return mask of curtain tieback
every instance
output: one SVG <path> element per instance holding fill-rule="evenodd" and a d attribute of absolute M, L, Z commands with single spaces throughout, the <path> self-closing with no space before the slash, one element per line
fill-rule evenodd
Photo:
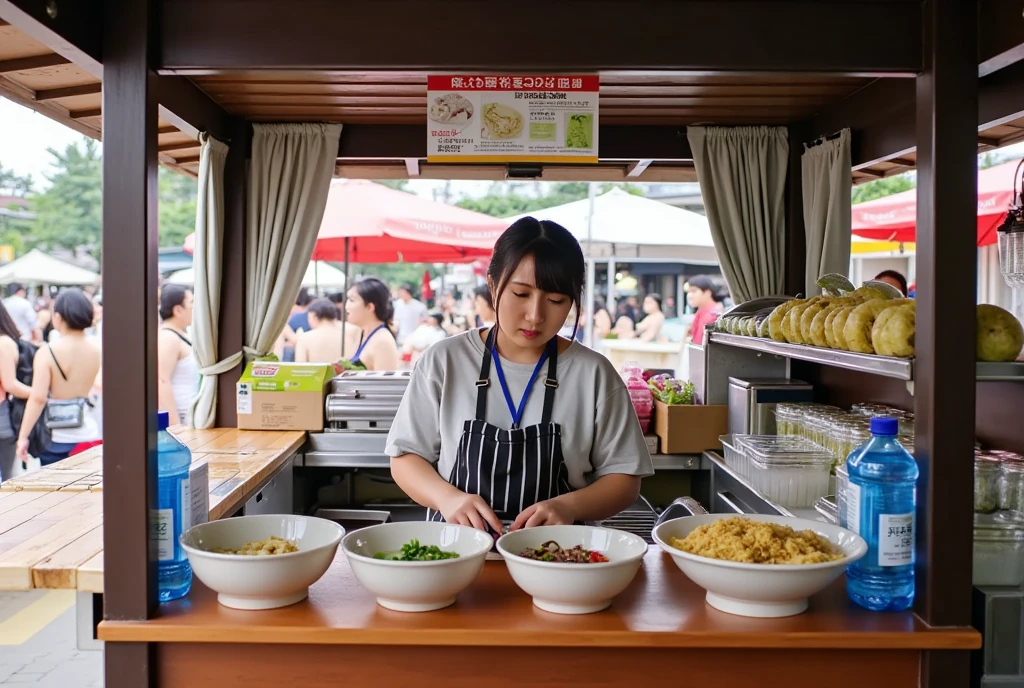
<path fill-rule="evenodd" d="M 200 368 L 199 373 L 204 376 L 214 376 L 222 374 L 232 369 L 242 362 L 243 352 L 238 352 L 210 366 Z"/>

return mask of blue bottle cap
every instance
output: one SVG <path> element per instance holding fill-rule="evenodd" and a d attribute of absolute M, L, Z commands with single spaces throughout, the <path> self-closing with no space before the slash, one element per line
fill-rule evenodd
<path fill-rule="evenodd" d="M 166 430 L 169 426 L 169 411 L 158 411 L 158 431 L 162 431 Z"/>
<path fill-rule="evenodd" d="M 890 436 L 894 436 L 898 435 L 899 426 L 898 419 L 889 417 L 877 416 L 870 419 L 870 431 L 873 435 Z"/>

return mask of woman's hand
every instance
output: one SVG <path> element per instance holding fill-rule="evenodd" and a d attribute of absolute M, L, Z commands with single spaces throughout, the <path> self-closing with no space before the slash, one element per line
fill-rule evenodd
<path fill-rule="evenodd" d="M 519 529 L 545 525 L 571 525 L 575 520 L 573 513 L 566 503 L 556 498 L 539 502 L 524 509 L 518 516 L 510 529 L 514 531 Z"/>
<path fill-rule="evenodd" d="M 16 457 L 22 461 L 23 466 L 27 466 L 28 454 L 29 439 L 18 439 L 16 446 Z"/>
<path fill-rule="evenodd" d="M 502 534 L 502 523 L 484 499 L 478 495 L 471 495 L 461 491 L 439 504 L 439 510 L 445 518 L 446 522 L 474 527 L 480 530 L 487 531 L 488 527 L 498 534 Z"/>

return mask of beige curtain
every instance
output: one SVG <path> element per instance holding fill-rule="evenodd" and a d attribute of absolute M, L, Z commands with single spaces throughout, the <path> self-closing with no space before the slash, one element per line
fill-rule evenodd
<path fill-rule="evenodd" d="M 838 137 L 809 148 L 805 146 L 801 159 L 803 209 L 806 243 L 805 295 L 821 293 L 815 282 L 821 275 L 829 273 L 847 274 L 850 266 L 851 240 L 851 195 L 852 189 L 851 138 L 850 129 L 843 129 Z"/>
<path fill-rule="evenodd" d="M 782 127 L 688 127 L 687 132 L 710 227 L 722 270 L 734 300 L 740 303 L 756 297 L 781 294 L 784 288 L 784 255 L 785 233 L 784 197 L 788 159 L 788 142 L 786 129 Z"/>
<path fill-rule="evenodd" d="M 193 349 L 202 377 L 199 395 L 188 410 L 187 421 L 189 425 L 198 428 L 211 428 L 215 420 L 218 383 L 218 376 L 236 366 L 241 361 L 241 352 L 237 352 L 223 360 L 218 360 L 218 322 L 220 306 L 223 238 L 224 234 L 224 175 L 228 146 L 202 133 L 201 142 L 198 188 L 194 259 L 194 310 L 192 331 Z"/>
<path fill-rule="evenodd" d="M 331 180 L 336 162 L 341 128 L 341 124 L 254 124 L 247 221 L 247 275 L 245 353 L 249 356 L 262 356 L 272 351 L 275 341 L 284 327 L 310 260 L 324 212 Z"/>

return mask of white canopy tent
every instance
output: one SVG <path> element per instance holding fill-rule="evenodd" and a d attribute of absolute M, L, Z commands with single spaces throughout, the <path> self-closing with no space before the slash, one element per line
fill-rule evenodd
<path fill-rule="evenodd" d="M 28 286 L 36 285 L 75 286 L 97 285 L 100 280 L 100 275 L 92 271 L 53 257 L 38 249 L 32 249 L 25 255 L 5 265 L 0 268 L 0 285 L 18 283 Z"/>
<path fill-rule="evenodd" d="M 553 221 L 567 228 L 587 251 L 588 237 L 590 242 L 589 256 L 594 259 L 633 258 L 656 258 L 662 261 L 673 260 L 714 263 L 718 262 L 707 218 L 697 213 L 615 188 L 592 199 L 585 199 L 508 218 L 509 223 L 526 216 Z"/>
<path fill-rule="evenodd" d="M 302 279 L 302 286 L 320 289 L 339 289 L 345 287 L 345 272 L 323 261 L 315 261 L 309 263 Z M 173 273 L 167 278 L 167 283 L 188 286 L 194 286 L 194 268 L 187 268 Z"/>

